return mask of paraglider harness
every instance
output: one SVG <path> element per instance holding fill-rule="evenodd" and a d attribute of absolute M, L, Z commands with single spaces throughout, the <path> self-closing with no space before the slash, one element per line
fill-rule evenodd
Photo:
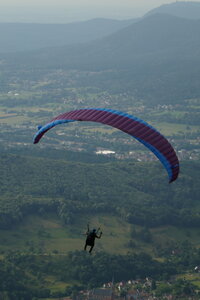
<path fill-rule="evenodd" d="M 101 231 L 100 230 L 100 226 L 97 230 L 95 229 L 94 229 L 91 231 L 90 232 L 89 225 L 88 223 L 87 225 L 87 230 L 86 234 L 87 236 L 85 245 L 84 250 L 86 250 L 87 246 L 90 246 L 91 247 L 89 252 L 91 253 L 92 250 L 94 246 L 95 240 L 95 238 L 99 238 L 100 239 L 102 235 L 102 231 Z M 100 233 L 98 236 L 99 230 L 100 231 Z"/>

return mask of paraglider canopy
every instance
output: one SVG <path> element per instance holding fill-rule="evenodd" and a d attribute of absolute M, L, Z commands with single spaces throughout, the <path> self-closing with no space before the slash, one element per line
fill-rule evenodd
<path fill-rule="evenodd" d="M 94 108 L 84 109 L 76 110 L 64 113 L 59 115 L 53 119 L 48 123 L 39 129 L 34 138 L 34 144 L 38 143 L 44 134 L 49 130 L 55 126 L 59 124 L 67 123 L 77 121 L 88 121 L 97 122 L 111 126 L 116 128 L 130 135 L 136 139 L 143 144 L 155 154 L 164 166 L 168 173 L 169 177 L 169 182 L 173 182 L 177 179 L 179 172 L 179 161 L 175 152 L 173 148 L 167 139 L 160 133 L 154 128 L 146 122 L 132 115 L 122 112 L 110 109 Z"/>

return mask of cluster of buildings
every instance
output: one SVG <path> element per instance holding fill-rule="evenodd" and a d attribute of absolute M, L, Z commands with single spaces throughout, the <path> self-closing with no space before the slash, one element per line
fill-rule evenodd
<path fill-rule="evenodd" d="M 114 284 L 111 282 L 104 284 L 102 288 L 95 288 L 91 290 L 86 291 L 82 291 L 76 295 L 73 299 L 69 298 L 62 298 L 62 300 L 157 300 L 162 299 L 169 300 L 173 300 L 177 299 L 176 296 L 170 295 L 165 295 L 163 299 L 152 294 L 152 288 L 153 281 L 148 278 L 144 280 L 130 280 L 126 282 L 121 282 Z M 191 298 L 187 298 L 192 300 L 197 298 Z"/>

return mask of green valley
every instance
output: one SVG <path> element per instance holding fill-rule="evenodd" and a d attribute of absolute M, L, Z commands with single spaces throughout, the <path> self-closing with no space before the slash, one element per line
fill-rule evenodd
<path fill-rule="evenodd" d="M 189 2 L 176 2 L 151 11 L 142 18 L 121 21 L 100 19 L 71 24 L 40 24 L 16 23 L 0 24 L 0 34 L 2 45 L 0 52 L 0 300 L 48 300 L 52 299 L 89 300 L 120 300 L 143 299 L 198 300 L 200 293 L 200 91 L 199 79 L 200 75 L 200 32 L 199 19 L 200 5 Z M 124 131 L 95 122 L 76 122 L 59 125 L 47 132 L 39 144 L 33 144 L 34 136 L 39 128 L 61 113 L 83 108 L 105 108 L 124 112 L 143 120 L 165 136 L 176 152 L 178 161 L 172 150 L 167 150 L 161 142 L 159 135 L 149 138 L 149 127 L 146 133 L 136 126 L 141 136 L 128 131 L 127 123 Z M 91 228 L 99 228 L 103 233 L 100 239 L 96 239 L 95 246 L 91 255 L 84 248 L 88 222 Z M 180 160 L 180 172 L 177 180 L 169 184 L 167 172 L 157 157 L 174 173 Z M 156 152 L 157 148 L 151 144 L 151 138 L 162 150 Z"/>

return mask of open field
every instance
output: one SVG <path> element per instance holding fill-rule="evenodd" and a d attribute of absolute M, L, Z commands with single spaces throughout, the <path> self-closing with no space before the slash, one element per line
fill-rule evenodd
<path fill-rule="evenodd" d="M 13 249 L 21 251 L 27 251 L 29 248 L 49 253 L 55 250 L 64 253 L 74 250 L 78 250 L 83 249 L 85 238 L 84 234 L 86 230 L 87 221 L 80 219 L 78 223 L 64 227 L 55 215 L 48 215 L 44 217 L 40 217 L 34 215 L 27 217 L 24 222 L 11 230 L 0 230 L 0 237 L 3 242 L 0 246 L 0 251 L 5 251 Z M 97 216 L 92 218 L 91 219 L 91 226 L 98 228 L 100 225 L 103 232 L 103 236 L 102 240 L 98 240 L 96 244 L 96 251 L 105 250 L 109 252 L 120 253 L 126 252 L 126 243 L 129 237 L 129 225 L 114 217 Z"/>
<path fill-rule="evenodd" d="M 199 126 L 192 125 L 190 126 L 190 130 L 188 130 L 188 128 L 187 124 L 179 124 L 175 123 L 157 122 L 159 123 L 154 123 L 153 126 L 154 126 L 163 134 L 167 136 L 170 136 L 178 134 L 187 134 L 188 132 L 192 132 L 192 133 L 200 131 L 199 130 Z"/>
<path fill-rule="evenodd" d="M 3 253 L 12 250 L 24 252 L 34 251 L 37 253 L 60 253 L 65 254 L 70 251 L 81 250 L 84 246 L 86 227 L 88 221 L 90 221 L 90 228 L 96 227 L 95 228 L 101 227 L 103 234 L 102 239 L 96 241 L 95 252 L 104 251 L 115 254 L 125 254 L 129 251 L 137 252 L 142 251 L 146 251 L 154 256 L 154 246 L 158 245 L 162 246 L 169 245 L 174 243 L 188 241 L 193 245 L 200 248 L 200 233 L 199 229 L 187 229 L 181 228 L 179 229 L 171 226 L 161 227 L 154 229 L 150 229 L 152 237 L 152 242 L 146 243 L 137 238 L 131 237 L 131 225 L 117 217 L 111 216 L 100 215 L 84 217 L 79 216 L 76 223 L 72 225 L 67 225 L 63 226 L 61 222 L 55 214 L 48 214 L 43 216 L 32 215 L 28 217 L 20 224 L 9 230 L 0 229 L 0 237 L 1 241 L 0 248 L 0 253 Z M 134 230 L 137 232 L 141 231 L 142 226 L 133 226 Z M 130 247 L 129 243 L 131 239 L 135 243 Z"/>
<path fill-rule="evenodd" d="M 199 288 L 200 288 L 200 275 L 197 273 L 187 273 L 183 274 L 177 277 L 178 278 L 185 279 L 189 281 Z"/>

